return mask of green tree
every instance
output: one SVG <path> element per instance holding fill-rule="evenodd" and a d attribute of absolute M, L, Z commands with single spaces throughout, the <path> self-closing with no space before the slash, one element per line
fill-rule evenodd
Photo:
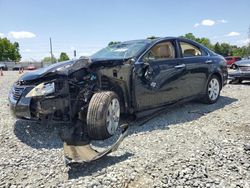
<path fill-rule="evenodd" d="M 108 47 L 109 46 L 121 43 L 120 41 L 112 41 L 108 43 Z"/>
<path fill-rule="evenodd" d="M 188 33 L 183 36 L 181 36 L 181 37 L 189 39 L 197 42 L 201 44 L 214 51 L 214 52 L 223 56 L 231 56 L 229 55 L 245 57 L 250 56 L 250 44 L 246 45 L 248 46 L 239 47 L 235 45 L 231 45 L 225 42 L 220 44 L 219 42 L 216 42 L 215 45 L 212 44 L 208 38 L 199 38 L 195 37 L 193 33 Z"/>
<path fill-rule="evenodd" d="M 232 54 L 234 56 L 241 56 L 242 57 L 247 56 L 247 47 L 245 46 L 241 47 L 238 47 L 233 49 Z"/>
<path fill-rule="evenodd" d="M 214 52 L 218 54 L 221 54 L 221 48 L 219 43 L 217 42 L 214 47 Z"/>
<path fill-rule="evenodd" d="M 42 61 L 44 63 L 53 63 L 57 62 L 57 60 L 53 55 L 52 59 L 51 57 L 44 57 Z"/>
<path fill-rule="evenodd" d="M 199 42 L 197 41 L 198 39 L 192 34 L 194 33 L 188 33 L 183 36 L 181 36 L 181 37 L 195 41 Z"/>
<path fill-rule="evenodd" d="M 70 60 L 69 59 L 68 55 L 64 52 L 61 52 L 60 56 L 58 60 L 59 62 L 64 61 Z"/>
<path fill-rule="evenodd" d="M 208 38 L 200 38 L 200 40 L 199 38 L 197 42 L 203 45 L 212 50 L 214 50 L 214 46 Z"/>
<path fill-rule="evenodd" d="M 0 61 L 19 61 L 21 60 L 21 56 L 19 52 L 19 44 L 16 42 L 12 43 L 6 38 L 0 38 Z"/>
<path fill-rule="evenodd" d="M 199 38 L 195 37 L 193 33 L 188 33 L 183 36 L 180 37 L 184 38 L 189 39 L 197 42 L 203 45 L 212 50 L 214 49 L 214 47 L 211 43 L 211 42 L 208 38 L 204 38 L 203 36 L 203 38 Z"/>
<path fill-rule="evenodd" d="M 220 47 L 221 45 L 221 51 L 220 55 L 224 56 L 228 56 L 232 55 L 232 46 L 231 48 L 230 44 L 226 43 L 221 43 Z"/>
<path fill-rule="evenodd" d="M 158 38 L 155 36 L 150 36 L 146 38 L 152 40 Z"/>

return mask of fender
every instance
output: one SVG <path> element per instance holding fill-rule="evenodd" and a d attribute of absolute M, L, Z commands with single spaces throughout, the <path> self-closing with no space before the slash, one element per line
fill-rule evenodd
<path fill-rule="evenodd" d="M 131 106 L 129 100 L 131 97 L 131 86 L 130 79 L 131 69 L 132 65 L 124 61 L 124 64 L 111 67 L 106 67 L 100 68 L 97 72 L 99 80 L 100 88 L 100 89 L 104 90 L 113 91 L 118 95 L 120 100 L 122 109 L 120 110 L 124 113 L 125 113 L 129 112 L 130 106 Z"/>

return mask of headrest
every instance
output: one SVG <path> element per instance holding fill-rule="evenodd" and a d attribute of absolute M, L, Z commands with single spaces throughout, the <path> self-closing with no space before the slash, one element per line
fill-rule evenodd
<path fill-rule="evenodd" d="M 196 56 L 196 54 L 195 49 L 186 49 L 185 51 L 184 49 L 184 54 L 182 54 L 186 57 L 192 56 Z"/>

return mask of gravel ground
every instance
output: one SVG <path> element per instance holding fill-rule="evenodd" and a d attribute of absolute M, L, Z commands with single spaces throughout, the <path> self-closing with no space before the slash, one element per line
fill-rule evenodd
<path fill-rule="evenodd" d="M 240 85 L 228 85 L 223 89 L 220 100 L 215 105 L 206 105 L 194 102 L 188 103 L 171 108 L 143 125 L 139 127 L 136 122 L 130 127 L 128 135 L 117 151 L 98 161 L 86 164 L 65 166 L 62 145 L 57 133 L 62 127 L 62 125 L 43 127 L 39 124 L 15 119 L 11 116 L 8 105 L 7 96 L 11 85 L 19 76 L 18 72 L 4 72 L 4 76 L 0 78 L 0 151 L 0 187 L 101 187 L 201 187 L 250 187 L 250 151 L 244 150 L 244 144 L 250 144 L 250 83 L 244 83 Z"/>

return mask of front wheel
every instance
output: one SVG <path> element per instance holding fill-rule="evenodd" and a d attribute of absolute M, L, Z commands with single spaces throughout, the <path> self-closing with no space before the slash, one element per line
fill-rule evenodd
<path fill-rule="evenodd" d="M 206 93 L 203 99 L 203 102 L 207 104 L 212 104 L 216 102 L 219 98 L 220 95 L 221 85 L 220 79 L 216 75 L 212 75 L 211 78 L 210 78 L 206 88 Z"/>
<path fill-rule="evenodd" d="M 87 114 L 87 131 L 90 138 L 99 140 L 100 139 L 106 139 L 114 135 L 118 127 L 120 118 L 120 105 L 118 97 L 114 92 L 108 91 L 103 91 L 105 92 L 101 92 L 94 94 L 90 101 Z"/>

